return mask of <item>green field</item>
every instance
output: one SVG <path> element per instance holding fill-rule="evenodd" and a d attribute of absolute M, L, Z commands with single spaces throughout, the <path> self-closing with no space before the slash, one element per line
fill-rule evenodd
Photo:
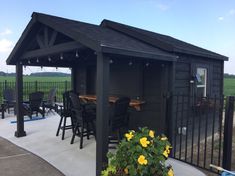
<path fill-rule="evenodd" d="M 68 76 L 69 77 L 42 77 L 28 76 L 24 76 L 23 78 L 25 82 L 41 81 L 42 82 L 58 82 L 65 81 L 69 81 L 72 79 Z M 6 80 L 10 82 L 13 81 L 15 81 L 15 77 L 13 76 L 0 76 L 0 82 L 2 82 Z"/>
<path fill-rule="evenodd" d="M 231 95 L 235 96 L 235 78 L 225 78 L 224 81 L 224 95 L 227 95 L 225 96 L 230 95 Z"/>

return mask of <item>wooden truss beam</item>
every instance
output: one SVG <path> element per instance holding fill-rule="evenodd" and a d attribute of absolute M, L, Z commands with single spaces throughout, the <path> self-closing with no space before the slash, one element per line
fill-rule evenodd
<path fill-rule="evenodd" d="M 27 59 L 39 57 L 52 55 L 73 50 L 82 48 L 83 46 L 77 42 L 67 42 L 69 43 L 65 43 L 56 45 L 46 48 L 31 51 L 25 52 L 23 55 L 22 53 L 21 59 Z"/>

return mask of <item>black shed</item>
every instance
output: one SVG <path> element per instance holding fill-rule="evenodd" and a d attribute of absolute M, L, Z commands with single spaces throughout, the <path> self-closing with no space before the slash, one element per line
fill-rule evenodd
<path fill-rule="evenodd" d="M 107 137 L 108 109 L 108 96 L 112 95 L 117 96 L 127 96 L 144 101 L 140 111 L 132 110 L 130 121 L 130 128 L 136 128 L 140 126 L 147 126 L 154 129 L 160 133 L 167 132 L 168 126 L 167 119 L 172 117 L 166 117 L 167 112 L 165 96 L 176 93 L 183 93 L 187 95 L 199 94 L 203 96 L 212 95 L 217 95 L 219 96 L 223 94 L 223 74 L 224 62 L 229 58 L 176 39 L 172 37 L 148 31 L 107 20 L 103 20 L 100 25 L 95 25 L 53 16 L 39 13 L 33 13 L 32 18 L 7 60 L 7 64 L 16 66 L 17 114 L 17 129 L 15 135 L 19 137 L 26 135 L 21 110 L 21 105 L 23 98 L 22 66 L 38 66 L 61 67 L 68 67 L 72 69 L 72 89 L 82 94 L 97 94 L 97 176 L 102 167 L 102 162 L 106 160 L 107 142 Z M 175 104 L 171 103 L 173 109 Z"/>

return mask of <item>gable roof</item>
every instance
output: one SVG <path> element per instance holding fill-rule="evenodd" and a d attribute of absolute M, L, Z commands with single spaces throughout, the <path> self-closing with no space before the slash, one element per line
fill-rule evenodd
<path fill-rule="evenodd" d="M 205 57 L 215 59 L 224 60 L 228 60 L 228 57 L 218 54 L 179 40 L 172 37 L 152 32 L 134 27 L 111 21 L 107 20 L 103 20 L 100 25 L 96 25 L 77 21 L 54 16 L 40 13 L 33 12 L 31 20 L 25 29 L 23 33 L 10 55 L 7 60 L 7 64 L 15 64 L 22 55 L 29 41 L 30 37 L 35 37 L 35 31 L 39 25 L 43 25 L 48 26 L 56 31 L 61 33 L 67 36 L 80 44 L 93 50 L 108 53 L 118 54 L 136 57 L 150 58 L 155 59 L 169 61 L 176 61 L 177 57 L 177 53 L 181 53 Z"/>
<path fill-rule="evenodd" d="M 63 18 L 34 12 L 31 20 L 14 48 L 7 60 L 7 64 L 15 64 L 16 60 L 22 55 L 19 51 L 25 43 L 27 39 L 26 38 L 32 33 L 32 29 L 39 23 L 48 26 L 57 31 L 67 36 L 83 45 L 96 51 L 101 51 L 105 53 L 123 54 L 136 57 L 140 57 L 158 59 L 169 61 L 175 61 L 177 57 L 176 55 L 162 50 L 146 43 L 142 42 L 137 39 L 114 30 L 98 25 L 90 24 L 73 20 Z"/>
<path fill-rule="evenodd" d="M 223 60 L 228 60 L 228 57 L 221 55 L 216 53 L 191 44 L 185 42 L 174 38 L 170 36 L 164 35 L 157 33 L 138 28 L 119 23 L 108 20 L 103 20 L 101 24 L 101 26 L 102 26 L 118 31 L 135 38 L 140 40 L 153 46 L 163 49 L 163 50 L 171 52 L 188 54 L 216 59 Z"/>

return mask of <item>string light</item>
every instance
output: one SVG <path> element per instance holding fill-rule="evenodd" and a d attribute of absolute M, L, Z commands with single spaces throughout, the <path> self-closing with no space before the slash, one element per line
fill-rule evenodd
<path fill-rule="evenodd" d="M 131 61 L 129 61 L 128 65 L 131 66 L 133 65 L 133 62 Z"/>
<path fill-rule="evenodd" d="M 37 58 L 36 62 L 39 63 L 39 59 Z"/>
<path fill-rule="evenodd" d="M 48 57 L 48 61 L 51 62 L 51 57 Z"/>
<path fill-rule="evenodd" d="M 63 60 L 63 53 L 60 54 L 60 59 Z"/>
<path fill-rule="evenodd" d="M 79 57 L 78 50 L 76 50 L 76 54 L 75 57 L 78 58 Z"/>

